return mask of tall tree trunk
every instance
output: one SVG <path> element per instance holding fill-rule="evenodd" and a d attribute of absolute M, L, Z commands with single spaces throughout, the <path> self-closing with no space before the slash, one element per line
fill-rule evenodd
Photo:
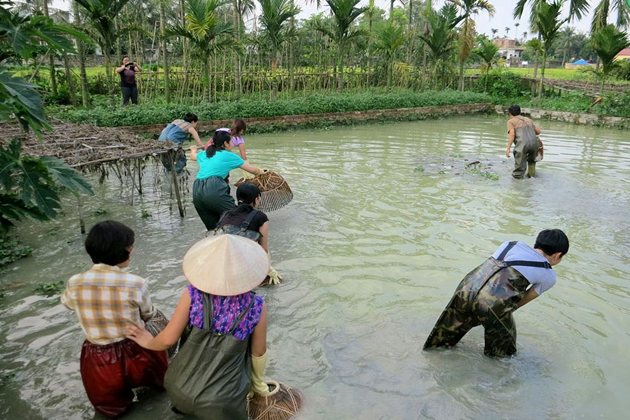
<path fill-rule="evenodd" d="M 393 57 L 392 57 L 388 59 L 388 66 L 387 83 L 388 91 L 391 91 L 393 75 Z"/>
<path fill-rule="evenodd" d="M 52 50 L 49 50 L 48 56 L 50 69 L 50 75 L 53 95 L 58 96 L 58 86 L 56 76 L 54 60 L 54 54 Z M 50 18 L 48 6 L 48 0 L 43 0 L 43 8 L 45 17 Z"/>
<path fill-rule="evenodd" d="M 289 89 L 290 95 L 293 95 L 295 86 L 294 73 L 294 46 L 291 40 L 288 43 L 288 56 L 289 78 Z M 289 25 L 290 30 L 293 30 L 295 23 L 294 17 L 291 17 Z M 291 6 L 294 7 L 294 2 L 293 0 Z"/>
<path fill-rule="evenodd" d="M 278 57 L 278 50 L 273 47 L 272 52 L 271 70 L 272 70 L 271 76 L 272 94 L 272 100 L 276 100 L 278 95 L 278 82 L 276 77 Z"/>
<path fill-rule="evenodd" d="M 342 94 L 343 88 L 343 67 L 344 51 L 343 44 L 341 41 L 339 44 L 338 71 L 337 73 L 338 81 L 338 92 Z"/>
<path fill-rule="evenodd" d="M 70 101 L 73 106 L 76 106 L 76 91 L 73 79 L 72 78 L 72 74 L 68 57 L 67 53 L 64 52 L 63 55 L 64 66 L 65 72 L 66 82 L 68 86 L 69 95 L 70 97 Z"/>
<path fill-rule="evenodd" d="M 165 2 L 167 0 L 160 0 L 160 24 L 161 42 L 164 59 L 164 87 L 165 99 L 166 103 L 170 103 L 170 89 L 169 66 L 168 57 L 167 44 L 165 36 L 165 17 L 166 13 Z"/>
<path fill-rule="evenodd" d="M 208 102 L 211 102 L 211 97 L 212 93 L 210 77 L 210 55 L 209 55 L 205 57 L 204 72 L 204 76 L 207 92 L 207 98 L 206 98 Z"/>
<path fill-rule="evenodd" d="M 459 89 L 460 91 L 464 91 L 464 61 L 460 59 L 459 66 Z"/>
<path fill-rule="evenodd" d="M 80 71 L 81 87 L 82 103 L 84 107 L 89 107 L 89 94 L 87 78 L 85 62 L 85 51 L 83 42 L 78 39 L 76 41 L 77 45 L 77 49 L 79 60 Z M 78 3 L 74 0 L 72 5 L 75 23 L 76 24 L 81 26 L 81 22 Z"/>
<path fill-rule="evenodd" d="M 238 51 L 235 54 L 234 64 L 235 68 L 235 89 L 236 99 L 240 98 L 242 91 L 241 61 L 241 57 Z M 234 18 L 236 29 L 236 40 L 240 45 L 241 37 L 241 27 L 242 19 L 240 11 L 238 7 L 238 1 L 234 1 L 233 4 L 234 14 Z"/>
<path fill-rule="evenodd" d="M 542 103 L 543 92 L 544 88 L 544 77 L 546 65 L 546 49 L 543 49 L 542 57 L 541 74 L 539 89 L 538 96 L 538 106 L 540 107 Z"/>
<path fill-rule="evenodd" d="M 113 108 L 116 104 L 115 97 L 115 87 L 113 78 L 111 61 L 109 52 L 112 48 L 108 45 L 104 45 L 102 48 L 104 49 L 103 55 L 104 54 L 106 70 L 106 80 L 108 85 L 108 89 L 110 98 L 110 103 Z"/>
<path fill-rule="evenodd" d="M 406 64 L 411 66 L 411 59 L 413 51 L 415 35 L 415 31 L 412 30 L 413 26 L 412 21 L 413 23 L 413 0 L 408 0 L 409 4 L 408 15 L 408 28 L 407 32 L 408 34 L 409 46 L 407 54 Z"/>

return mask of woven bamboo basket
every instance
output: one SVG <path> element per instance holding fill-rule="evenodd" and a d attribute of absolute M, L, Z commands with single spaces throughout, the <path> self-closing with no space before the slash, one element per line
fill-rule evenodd
<path fill-rule="evenodd" d="M 253 398 L 248 399 L 247 406 L 248 416 L 254 420 L 288 420 L 300 410 L 302 403 L 302 396 L 299 391 L 288 386 L 269 380 L 268 385 L 273 388 L 269 396 L 261 396 L 255 394 Z"/>
<path fill-rule="evenodd" d="M 165 328 L 169 321 L 161 311 L 156 309 L 156 315 L 151 318 L 145 322 L 145 329 L 151 333 L 155 337 Z M 167 350 L 168 358 L 169 360 L 173 358 L 176 354 L 178 350 L 179 341 Z"/>
<path fill-rule="evenodd" d="M 290 203 L 293 197 L 292 191 L 285 179 L 278 174 L 272 171 L 268 171 L 253 178 L 241 178 L 235 185 L 237 186 L 245 182 L 249 182 L 258 186 L 261 192 L 261 200 L 258 209 L 264 212 L 268 212 L 277 210 L 285 206 Z"/>

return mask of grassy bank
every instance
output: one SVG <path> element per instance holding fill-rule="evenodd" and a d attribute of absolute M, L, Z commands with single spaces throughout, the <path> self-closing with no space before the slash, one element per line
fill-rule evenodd
<path fill-rule="evenodd" d="M 122 108 L 99 107 L 91 109 L 65 110 L 52 111 L 51 115 L 76 123 L 89 123 L 101 126 L 120 126 L 164 124 L 182 117 L 188 112 L 195 112 L 202 121 L 231 119 L 237 118 L 276 117 L 287 115 L 315 114 L 419 107 L 457 105 L 477 103 L 489 103 L 493 99 L 488 95 L 483 93 L 448 91 L 433 92 L 396 91 L 389 93 L 366 92 L 349 94 L 316 94 L 306 97 L 275 101 L 255 99 L 244 99 L 237 101 L 210 103 L 203 103 L 196 106 L 190 106 L 174 104 L 147 104 Z"/>

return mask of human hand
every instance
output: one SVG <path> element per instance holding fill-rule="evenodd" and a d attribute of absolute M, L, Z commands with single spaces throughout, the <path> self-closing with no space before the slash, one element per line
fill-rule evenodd
<path fill-rule="evenodd" d="M 508 159 L 510 156 L 511 150 L 509 147 L 506 151 L 506 154 L 505 154 Z"/>
<path fill-rule="evenodd" d="M 151 340 L 153 340 L 153 336 L 145 328 L 141 328 L 135 325 L 131 325 L 124 328 L 126 338 L 127 338 L 135 342 L 141 346 L 146 348 Z"/>

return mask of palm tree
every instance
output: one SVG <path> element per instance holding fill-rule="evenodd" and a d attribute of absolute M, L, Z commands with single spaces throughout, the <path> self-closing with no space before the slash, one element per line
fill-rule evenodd
<path fill-rule="evenodd" d="M 160 33 L 160 37 L 162 49 L 164 64 L 164 88 L 165 98 L 166 104 L 170 102 L 169 70 L 168 53 L 167 49 L 166 28 L 166 3 L 170 0 L 159 0 L 159 13 Z"/>
<path fill-rule="evenodd" d="M 616 26 L 619 28 L 627 28 L 630 21 L 630 3 L 627 8 L 626 5 L 627 1 L 623 0 L 601 0 L 594 10 L 594 14 L 591 26 L 591 30 L 593 33 L 607 25 L 609 15 L 612 10 L 617 10 L 617 15 Z"/>
<path fill-rule="evenodd" d="M 396 26 L 391 20 L 389 23 L 376 32 L 375 43 L 372 45 L 375 52 L 383 54 L 387 64 L 387 85 L 388 89 L 391 89 L 393 74 L 394 60 L 397 50 L 404 45 L 406 38 L 404 32 L 404 28 Z"/>
<path fill-rule="evenodd" d="M 87 108 L 89 105 L 89 93 L 86 68 L 85 50 L 85 46 L 83 42 L 77 38 L 76 41 L 78 56 L 79 60 L 80 74 L 81 86 L 82 102 L 83 106 Z M 79 11 L 79 5 L 76 1 L 72 1 L 73 24 L 75 28 L 82 28 L 81 17 Z"/>
<path fill-rule="evenodd" d="M 289 27 L 290 19 L 297 15 L 301 10 L 295 7 L 292 0 L 258 0 L 261 7 L 261 14 L 259 17 L 259 21 L 264 31 L 263 36 L 271 48 L 272 70 L 272 99 L 277 99 L 278 85 L 276 76 L 278 57 L 281 45 L 296 34 Z"/>
<path fill-rule="evenodd" d="M 562 31 L 560 32 L 557 47 L 559 49 L 562 51 L 562 65 L 563 69 L 567 59 L 567 55 L 570 60 L 571 59 L 571 55 L 574 48 L 576 44 L 576 35 L 574 27 L 567 27 Z"/>
<path fill-rule="evenodd" d="M 233 27 L 232 23 L 219 18 L 217 11 L 218 8 L 226 4 L 230 0 L 186 0 L 186 25 L 179 23 L 170 27 L 166 32 L 165 36 L 170 37 L 179 36 L 189 40 L 191 48 L 195 49 L 203 59 L 205 91 L 206 98 L 210 103 L 211 99 L 210 68 L 210 59 L 213 53 L 221 52 L 236 45 L 232 38 L 233 32 Z"/>
<path fill-rule="evenodd" d="M 361 29 L 353 28 L 353 24 L 359 16 L 368 10 L 368 7 L 356 7 L 361 0 L 325 0 L 330 8 L 333 15 L 332 28 L 321 24 L 316 29 L 326 35 L 336 43 L 338 48 L 338 91 L 342 93 L 343 87 L 343 72 L 344 56 L 346 49 L 352 41 L 359 37 L 367 35 L 367 33 Z"/>
<path fill-rule="evenodd" d="M 457 34 L 454 29 L 464 17 L 457 16 L 457 10 L 455 6 L 451 4 L 446 4 L 438 11 L 431 9 L 427 11 L 426 15 L 429 28 L 427 32 L 419 35 L 419 37 L 425 44 L 428 49 L 429 57 L 433 63 L 433 67 L 432 71 L 433 75 L 434 87 L 437 87 L 438 77 L 438 70 L 445 65 L 443 63 L 448 63 L 455 49 L 455 42 L 457 38 Z"/>
<path fill-rule="evenodd" d="M 520 25 L 520 23 L 516 22 L 515 25 L 515 39 L 519 40 L 518 39 L 518 28 Z"/>
<path fill-rule="evenodd" d="M 460 9 L 461 14 L 463 21 L 459 34 L 459 90 L 464 91 L 464 64 L 470 56 L 474 45 L 475 35 L 475 22 L 472 17 L 483 11 L 487 11 L 490 17 L 494 16 L 495 8 L 488 0 L 449 0 Z"/>
<path fill-rule="evenodd" d="M 505 27 L 506 37 L 509 37 L 509 33 L 510 29 L 509 27 Z"/>
<path fill-rule="evenodd" d="M 526 31 L 524 31 L 522 35 L 523 39 L 524 40 L 526 41 L 527 40 L 528 32 Z"/>
<path fill-rule="evenodd" d="M 559 15 L 563 5 L 563 0 L 552 3 L 541 2 L 533 11 L 534 20 L 542 41 L 542 55 L 541 76 L 539 88 L 539 104 L 542 99 L 543 87 L 546 64 L 547 54 L 558 34 L 561 27 L 568 19 L 559 20 Z"/>
<path fill-rule="evenodd" d="M 495 37 L 496 39 L 496 34 L 497 34 L 499 30 L 495 28 L 492 28 L 491 31 L 494 39 Z"/>
<path fill-rule="evenodd" d="M 601 75 L 602 81 L 601 93 L 603 94 L 605 86 L 605 81 L 613 69 L 619 65 L 615 61 L 616 55 L 622 50 L 630 45 L 625 33 L 618 30 L 612 25 L 607 25 L 592 34 L 591 40 L 591 44 L 598 56 L 602 65 Z"/>
<path fill-rule="evenodd" d="M 236 28 L 236 42 L 240 44 L 244 30 L 244 25 L 243 18 L 255 11 L 255 4 L 253 0 L 232 0 L 232 6 L 234 14 L 234 20 Z M 242 77 L 241 73 L 242 71 L 241 54 L 235 54 L 235 87 L 237 98 L 242 94 Z"/>
<path fill-rule="evenodd" d="M 488 82 L 489 82 L 488 74 L 491 69 L 493 64 L 496 63 L 496 58 L 499 47 L 495 45 L 492 41 L 484 37 L 480 40 L 478 46 L 472 52 L 479 57 L 484 61 L 484 65 L 482 67 L 482 75 L 485 69 L 486 77 L 486 83 L 485 90 L 487 91 Z"/>
<path fill-rule="evenodd" d="M 569 0 L 569 21 L 575 18 L 575 19 L 579 20 L 588 13 L 590 6 L 588 0 Z M 520 19 L 524 13 L 525 7 L 528 3 L 532 4 L 531 8 L 532 12 L 540 2 L 547 2 L 544 0 L 518 0 L 513 12 L 514 18 Z M 533 14 L 530 17 L 530 23 L 531 29 L 535 31 L 534 19 Z"/>
<path fill-rule="evenodd" d="M 108 83 L 108 89 L 110 93 L 110 102 L 113 107 L 115 103 L 114 85 L 110 54 L 116 38 L 115 19 L 122 9 L 130 0 L 74 0 L 85 9 L 86 17 L 92 27 L 93 31 L 89 31 L 91 36 L 95 41 L 100 46 L 105 58 L 106 70 L 106 75 Z"/>

